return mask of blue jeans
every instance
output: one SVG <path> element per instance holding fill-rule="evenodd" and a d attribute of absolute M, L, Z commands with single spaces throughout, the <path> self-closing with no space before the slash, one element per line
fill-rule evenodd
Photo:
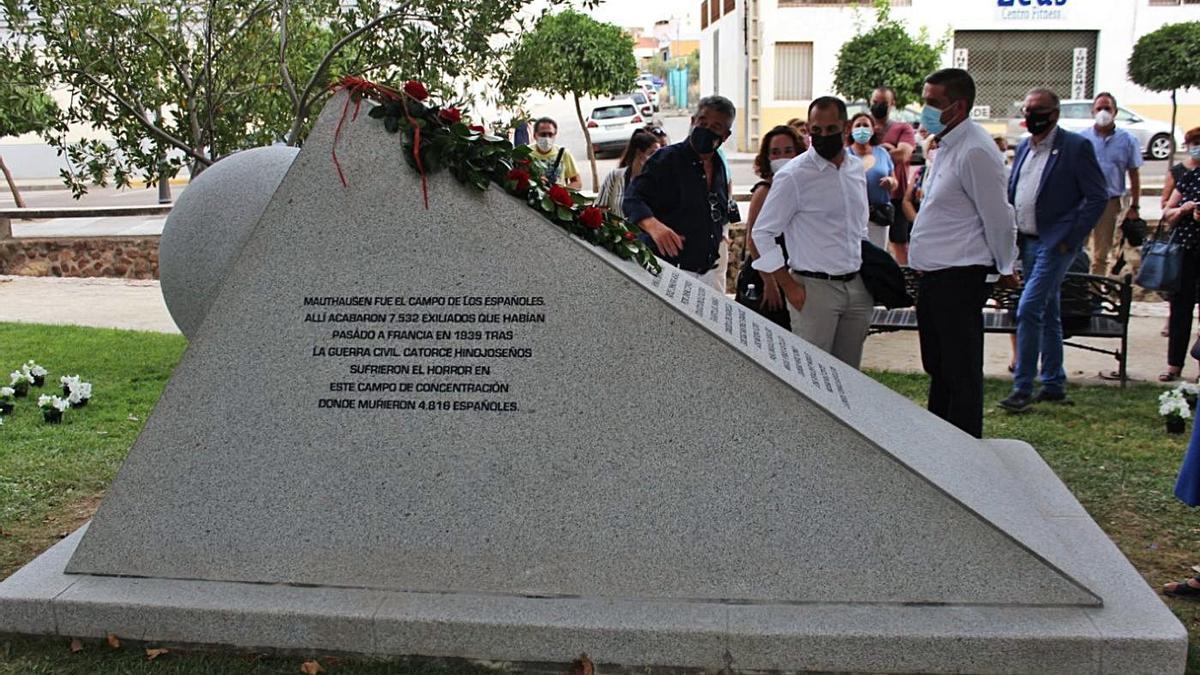
<path fill-rule="evenodd" d="M 1047 392 L 1064 393 L 1066 376 L 1063 366 L 1063 339 L 1060 296 L 1061 287 L 1071 263 L 1078 253 L 1078 246 L 1064 252 L 1044 247 L 1039 240 L 1022 237 L 1020 250 L 1024 281 L 1024 286 L 1017 310 L 1017 362 L 1014 374 L 1013 392 L 1032 394 L 1034 376 L 1038 369 L 1039 355 L 1041 359 L 1040 381 Z"/>

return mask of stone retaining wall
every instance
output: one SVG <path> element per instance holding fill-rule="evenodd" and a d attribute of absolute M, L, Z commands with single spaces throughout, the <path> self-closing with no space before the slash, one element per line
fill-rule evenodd
<path fill-rule="evenodd" d="M 159 236 L 139 237 L 24 238 L 0 240 L 0 274 L 66 277 L 107 277 L 137 279 L 157 279 Z"/>

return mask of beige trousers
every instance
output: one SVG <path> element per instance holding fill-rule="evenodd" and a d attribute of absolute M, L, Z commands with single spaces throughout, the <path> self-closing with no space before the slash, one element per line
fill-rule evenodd
<path fill-rule="evenodd" d="M 1114 239 L 1118 223 L 1123 215 L 1128 209 L 1127 205 L 1130 201 L 1129 194 L 1121 197 L 1110 198 L 1107 205 L 1095 227 L 1089 235 L 1091 264 L 1091 273 L 1097 275 L 1107 275 L 1119 252 L 1113 250 Z"/>
<path fill-rule="evenodd" d="M 792 329 L 800 337 L 855 368 L 860 366 L 864 342 L 870 325 L 874 301 L 859 275 L 849 281 L 834 281 L 810 278 L 793 274 L 793 279 L 805 286 L 806 298 L 803 309 L 798 311 L 788 303 Z"/>

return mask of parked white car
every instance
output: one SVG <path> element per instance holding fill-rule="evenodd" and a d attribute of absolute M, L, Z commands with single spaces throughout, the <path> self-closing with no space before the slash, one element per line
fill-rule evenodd
<path fill-rule="evenodd" d="M 637 106 L 637 111 L 649 121 L 653 116 L 656 109 L 653 104 L 649 96 L 643 90 L 639 89 L 629 93 L 612 97 L 612 101 L 625 100 L 630 100 Z"/>
<path fill-rule="evenodd" d="M 1182 130 L 1177 127 L 1174 140 L 1170 137 L 1170 123 L 1144 118 L 1124 107 L 1118 107 L 1116 122 L 1117 126 L 1128 131 L 1138 139 L 1144 156 L 1154 160 L 1163 160 L 1172 156 L 1176 148 L 1183 144 Z M 1079 132 L 1093 125 L 1092 100 L 1066 100 L 1061 102 L 1059 126 L 1070 131 Z M 1013 106 L 1013 117 L 1008 120 L 1006 127 L 1006 137 L 1009 143 L 1014 145 L 1029 135 L 1018 103 Z"/>
<path fill-rule="evenodd" d="M 605 153 L 621 153 L 634 131 L 643 127 L 650 118 L 643 116 L 636 107 L 633 100 L 627 98 L 594 107 L 585 122 L 591 139 L 594 154 L 598 157 Z"/>
<path fill-rule="evenodd" d="M 652 106 L 652 111 L 657 112 L 660 110 L 659 95 L 658 91 L 651 82 L 643 81 L 640 80 L 635 82 L 641 92 L 645 95 Z"/>

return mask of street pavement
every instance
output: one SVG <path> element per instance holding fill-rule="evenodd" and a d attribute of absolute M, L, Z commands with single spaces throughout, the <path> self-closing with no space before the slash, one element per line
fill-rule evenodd
<path fill-rule="evenodd" d="M 164 217 L 137 216 L 125 218 L 80 218 L 33 221 L 13 220 L 13 233 L 15 237 L 149 235 L 161 233 Z M 93 188 L 82 198 L 76 201 L 66 189 L 46 189 L 58 185 L 53 178 L 26 182 L 32 189 L 22 192 L 28 207 L 65 207 L 135 206 L 159 203 L 157 189 L 140 187 L 121 190 L 111 188 Z M 583 133 L 577 118 L 573 101 L 567 98 L 532 95 L 527 108 L 534 117 L 547 116 L 557 120 L 559 128 L 558 141 L 572 153 L 581 172 L 585 192 L 593 189 L 592 170 L 587 156 Z M 752 167 L 753 153 L 741 153 L 730 151 L 728 155 L 735 193 L 745 193 L 757 180 Z M 673 143 L 686 137 L 690 124 L 687 114 L 665 109 L 655 116 Z M 1142 171 L 1144 185 L 1161 185 L 1166 167 L 1165 162 L 1147 162 Z M 597 159 L 597 173 L 600 180 L 618 164 L 616 159 Z M 1157 200 L 1146 198 L 1143 217 L 1155 218 Z M 0 189 L 0 208 L 12 208 L 15 204 L 7 190 Z M 581 99 L 581 109 L 587 114 L 595 104 L 605 99 Z M 172 185 L 172 197 L 177 198 L 186 188 L 186 184 Z"/>

